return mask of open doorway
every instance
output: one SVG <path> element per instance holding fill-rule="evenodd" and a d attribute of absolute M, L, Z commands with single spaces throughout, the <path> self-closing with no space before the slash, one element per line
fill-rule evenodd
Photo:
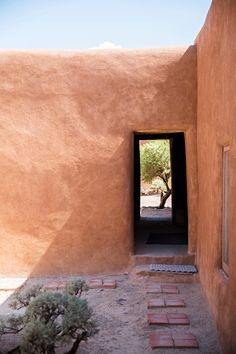
<path fill-rule="evenodd" d="M 172 202 L 171 195 L 172 191 L 171 184 L 171 158 L 170 154 L 171 144 L 171 139 L 162 139 L 148 140 L 140 139 L 139 142 L 140 168 L 140 219 L 144 221 L 145 220 L 156 221 L 165 219 L 171 221 L 172 219 Z"/>
<path fill-rule="evenodd" d="M 135 253 L 139 253 L 140 247 L 142 246 L 150 251 L 161 247 L 173 245 L 187 245 L 188 241 L 187 191 L 186 182 L 186 163 L 184 133 L 135 133 L 134 138 L 134 219 Z"/>

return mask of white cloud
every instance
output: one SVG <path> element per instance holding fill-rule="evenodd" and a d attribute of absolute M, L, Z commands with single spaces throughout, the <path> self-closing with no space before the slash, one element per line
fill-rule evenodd
<path fill-rule="evenodd" d="M 96 47 L 88 48 L 91 49 L 118 49 L 123 48 L 119 45 L 117 45 L 113 43 L 108 41 L 103 41 L 105 42 L 101 43 Z"/>

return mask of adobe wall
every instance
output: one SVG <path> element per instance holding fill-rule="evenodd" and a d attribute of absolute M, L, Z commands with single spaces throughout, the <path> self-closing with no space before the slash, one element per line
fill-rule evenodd
<path fill-rule="evenodd" d="M 186 135 L 187 169 L 190 251 L 194 253 L 196 242 L 196 202 L 197 198 L 196 143 L 196 47 L 168 50 L 128 50 L 49 53 L 39 52 L 0 52 L 0 202 L 0 272 L 2 276 L 76 274 L 118 271 L 128 266 L 133 249 L 133 132 L 147 130 L 156 132 L 165 131 L 184 131 Z"/>
<path fill-rule="evenodd" d="M 197 129 L 198 163 L 199 199 L 198 212 L 198 262 L 200 270 L 200 278 L 211 308 L 214 314 L 224 349 L 224 353 L 235 353 L 236 343 L 236 252 L 235 216 L 236 212 L 236 101 L 235 95 L 236 91 L 236 4 L 235 0 L 214 0 L 205 24 L 197 39 L 198 83 L 198 118 Z M 230 145 L 229 216 L 229 279 L 227 280 L 220 271 L 221 265 L 222 209 L 222 148 L 226 145 Z"/>

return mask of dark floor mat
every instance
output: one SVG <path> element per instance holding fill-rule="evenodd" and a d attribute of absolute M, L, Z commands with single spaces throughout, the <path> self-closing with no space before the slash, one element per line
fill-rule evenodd
<path fill-rule="evenodd" d="M 183 232 L 179 233 L 151 233 L 150 232 L 149 237 L 146 243 L 149 244 L 187 244 L 187 233 Z"/>

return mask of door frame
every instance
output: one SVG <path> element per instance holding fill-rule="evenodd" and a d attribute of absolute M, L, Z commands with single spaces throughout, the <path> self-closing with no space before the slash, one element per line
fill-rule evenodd
<path fill-rule="evenodd" d="M 141 220 L 140 215 L 140 151 L 139 144 L 140 140 L 162 140 L 166 139 L 171 140 L 174 146 L 178 145 L 177 149 L 181 149 L 182 158 L 180 159 L 182 167 L 182 181 L 178 178 L 178 174 L 176 170 L 176 152 L 171 149 L 171 160 L 172 182 L 172 207 L 173 223 L 179 224 L 181 218 L 176 214 L 179 214 L 180 208 L 177 198 L 179 198 L 178 191 L 179 189 L 184 188 L 184 191 L 181 202 L 183 205 L 182 207 L 184 216 L 183 216 L 186 227 L 188 230 L 188 217 L 187 194 L 187 181 L 186 158 L 185 133 L 182 130 L 177 132 L 134 132 L 133 136 L 134 138 L 134 147 L 133 151 L 134 155 L 134 160 L 133 187 L 133 202 L 134 224 L 134 236 L 135 238 L 136 229 Z M 178 187 L 181 185 L 181 188 Z"/>

